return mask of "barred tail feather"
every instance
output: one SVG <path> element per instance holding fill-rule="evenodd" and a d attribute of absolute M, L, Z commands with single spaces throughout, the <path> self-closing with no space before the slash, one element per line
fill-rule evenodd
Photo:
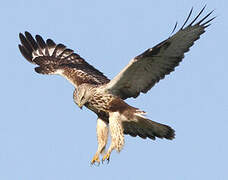
<path fill-rule="evenodd" d="M 125 121 L 123 121 L 124 133 L 135 137 L 135 136 L 139 135 L 138 136 L 144 139 L 148 137 L 149 138 L 155 140 L 156 137 L 161 138 L 165 138 L 170 140 L 174 139 L 175 135 L 175 131 L 170 127 L 166 125 L 155 122 L 150 120 L 143 116 L 144 112 L 140 113 L 139 112 L 135 112 L 131 118 L 131 120 Z"/>

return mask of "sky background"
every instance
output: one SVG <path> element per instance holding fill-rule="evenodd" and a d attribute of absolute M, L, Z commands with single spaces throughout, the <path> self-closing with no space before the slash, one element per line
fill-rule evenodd
<path fill-rule="evenodd" d="M 228 111 L 228 63 L 227 56 L 228 2 L 224 0 L 216 1 L 184 0 L 160 1 L 144 0 L 140 1 L 124 0 L 107 1 L 70 0 L 61 1 L 59 0 L 43 1 L 21 0 L 15 1 L 10 0 L 1 2 L 0 11 L 1 26 L 0 30 L 1 50 L 1 63 L 0 79 L 1 83 L 0 104 L 0 180 L 43 180 L 108 179 L 112 180 L 116 179 L 135 180 L 133 179 L 180 180 L 205 179 L 210 180 L 223 180 L 228 178 L 228 119 L 227 115 Z M 208 4 L 204 15 L 215 8 L 213 15 L 218 16 L 207 30 L 186 55 L 183 61 L 172 74 L 168 76 L 148 92 L 135 99 L 130 99 L 126 102 L 147 112 L 150 119 L 170 125 L 176 130 L 176 138 L 172 141 L 158 139 L 154 141 L 147 139 L 136 138 L 125 136 L 125 146 L 120 154 L 112 152 L 110 164 L 97 167 L 90 166 L 90 161 L 97 149 L 96 134 L 96 115 L 85 108 L 81 110 L 75 105 L 72 98 L 74 87 L 63 78 L 58 76 L 45 76 L 37 74 L 33 69 L 33 65 L 28 63 L 21 55 L 18 49 L 19 40 L 18 32 L 30 31 L 33 35 L 38 34 L 45 38 L 51 38 L 57 43 L 63 43 L 73 49 L 90 63 L 103 72 L 112 79 L 132 58 L 165 39 L 170 35 L 176 21 L 178 21 L 181 26 L 193 5 L 195 17 L 205 4 Z"/>

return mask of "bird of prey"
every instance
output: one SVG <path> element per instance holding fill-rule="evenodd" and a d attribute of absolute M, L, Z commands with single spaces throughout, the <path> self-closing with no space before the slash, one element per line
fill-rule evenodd
<path fill-rule="evenodd" d="M 72 50 L 61 44 L 57 44 L 51 39 L 44 40 L 40 35 L 36 35 L 34 39 L 29 32 L 19 34 L 20 41 L 19 48 L 23 56 L 31 63 L 37 65 L 34 70 L 38 73 L 51 75 L 55 74 L 63 76 L 72 83 L 75 88 L 73 95 L 74 101 L 81 109 L 83 105 L 97 114 L 97 125 L 96 129 L 98 145 L 97 151 L 90 163 L 95 164 L 100 163 L 100 156 L 104 152 L 103 161 L 109 161 L 112 150 L 120 152 L 124 145 L 124 133 L 134 137 L 138 136 L 144 139 L 149 138 L 155 140 L 156 137 L 171 140 L 175 137 L 175 132 L 170 126 L 155 122 L 145 117 L 145 112 L 135 107 L 129 105 L 124 100 L 131 97 L 137 98 L 140 93 L 147 93 L 151 88 L 168 74 L 173 71 L 179 64 L 184 57 L 184 55 L 205 30 L 211 24 L 209 24 L 215 17 L 207 20 L 213 11 L 209 13 L 200 20 L 197 20 L 206 7 L 204 7 L 196 17 L 187 25 L 186 25 L 192 13 L 192 9 L 183 25 L 176 33 L 152 48 L 150 48 L 141 54 L 132 59 L 126 67 L 122 70 L 111 80 L 107 78 L 104 74 L 89 64 L 81 57 Z M 109 134 L 111 138 L 110 146 L 106 152 L 105 149 Z M 172 35 L 176 28 L 177 23 L 172 33 Z"/>

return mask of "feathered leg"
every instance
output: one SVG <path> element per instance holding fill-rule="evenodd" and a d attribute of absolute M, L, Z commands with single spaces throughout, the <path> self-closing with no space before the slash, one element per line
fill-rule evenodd
<path fill-rule="evenodd" d="M 91 162 L 91 164 L 97 163 L 100 164 L 100 161 L 99 156 L 105 149 L 107 143 L 108 137 L 108 123 L 103 120 L 102 119 L 98 117 L 97 122 L 97 126 L 96 130 L 97 136 L 98 146 L 97 151 L 93 158 Z"/>
<path fill-rule="evenodd" d="M 119 152 L 120 152 L 124 145 L 124 138 L 123 129 L 120 118 L 121 118 L 121 115 L 117 112 L 112 112 L 114 113 L 109 113 L 109 127 L 111 138 L 111 143 L 109 148 L 106 154 L 103 156 L 102 161 L 102 162 L 106 160 L 109 161 L 112 150 L 115 149 Z"/>

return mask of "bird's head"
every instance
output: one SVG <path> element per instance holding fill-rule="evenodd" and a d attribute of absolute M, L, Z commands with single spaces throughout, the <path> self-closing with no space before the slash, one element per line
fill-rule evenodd
<path fill-rule="evenodd" d="M 81 85 L 76 89 L 75 89 L 73 97 L 74 98 L 74 102 L 78 105 L 81 110 L 83 106 L 83 105 L 87 103 L 91 96 L 91 94 L 87 87 L 85 85 Z"/>

